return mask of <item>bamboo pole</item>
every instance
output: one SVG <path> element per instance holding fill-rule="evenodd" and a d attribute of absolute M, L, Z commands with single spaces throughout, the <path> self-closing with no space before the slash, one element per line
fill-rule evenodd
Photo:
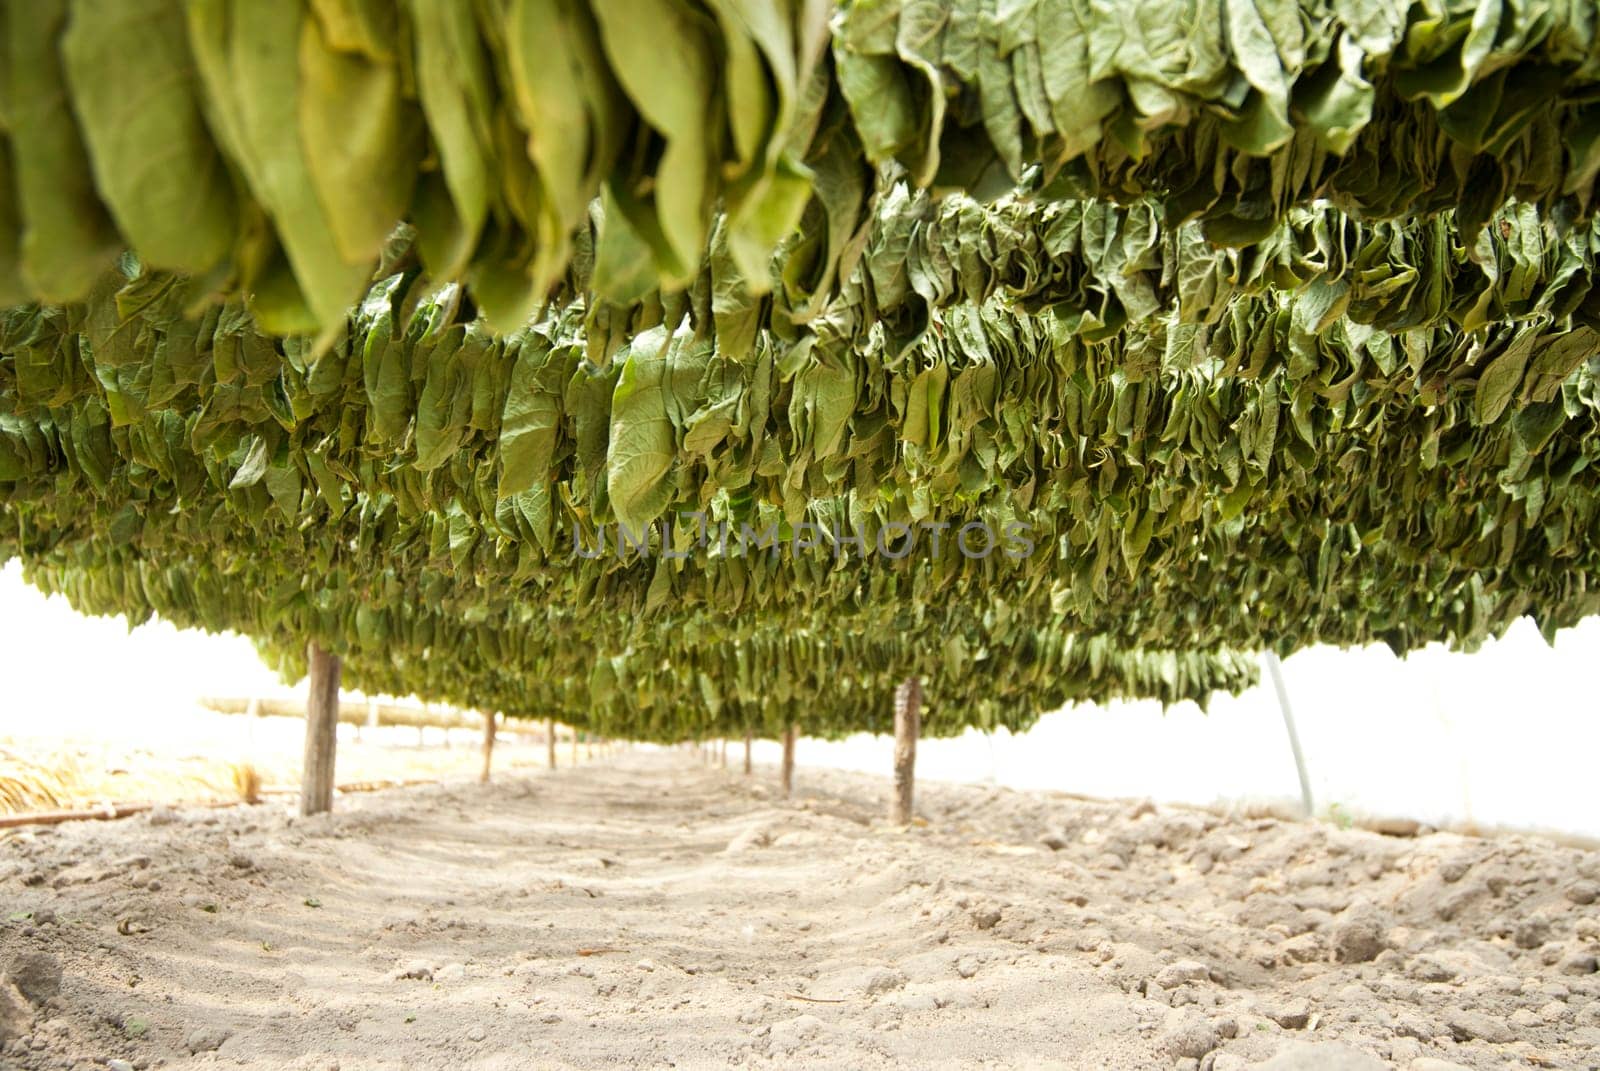
<path fill-rule="evenodd" d="M 1305 817 L 1310 818 L 1315 814 L 1312 792 L 1301 746 L 1296 729 L 1286 685 L 1282 675 L 1280 661 L 1274 652 L 1266 651 L 1263 657 L 1276 692 L 1297 772 Z"/>
<path fill-rule="evenodd" d="M 783 740 L 783 755 L 781 771 L 783 796 L 788 799 L 792 794 L 795 759 L 795 751 L 797 736 L 797 727 L 792 723 L 786 728 Z"/>
<path fill-rule="evenodd" d="M 752 757 L 753 733 L 747 730 L 744 737 L 744 775 L 749 776 L 752 772 Z"/>
<path fill-rule="evenodd" d="M 496 713 L 491 711 L 484 714 L 484 723 L 482 747 L 482 767 L 479 779 L 481 783 L 488 783 L 491 777 L 492 755 L 495 743 L 497 729 L 496 725 L 497 717 Z"/>
<path fill-rule="evenodd" d="M 910 825 L 913 818 L 914 774 L 917 739 L 920 733 L 921 684 L 919 678 L 914 676 L 906 679 L 896 690 L 894 715 L 895 735 L 894 760 L 894 794 L 891 810 L 891 821 L 897 825 Z"/>
<path fill-rule="evenodd" d="M 341 666 L 339 657 L 326 652 L 313 641 L 308 646 L 308 693 L 306 730 L 300 806 L 301 815 L 313 815 L 331 810 L 333 796 Z"/>
<path fill-rule="evenodd" d="M 443 707 L 429 709 L 419 705 L 378 703 L 375 699 L 360 703 L 340 704 L 340 724 L 367 729 L 382 727 L 404 727 L 481 729 L 481 722 L 476 713 L 455 712 Z M 285 717 L 300 719 L 306 717 L 304 694 L 294 698 L 258 697 L 255 702 L 260 718 Z M 251 701 L 245 697 L 229 698 L 210 696 L 198 699 L 201 706 L 218 714 L 248 717 L 251 712 Z"/>
<path fill-rule="evenodd" d="M 547 744 L 547 767 L 552 770 L 557 769 L 557 753 L 556 724 L 553 718 L 547 718 L 546 722 Z"/>
<path fill-rule="evenodd" d="M 158 805 L 153 803 L 134 803 L 130 804 L 114 804 L 92 810 L 87 809 L 24 813 L 12 815 L 0 815 L 0 829 L 14 828 L 32 825 L 51 825 L 80 820 L 114 820 L 151 810 Z M 237 806 L 236 801 L 220 804 L 206 804 L 206 806 Z"/>

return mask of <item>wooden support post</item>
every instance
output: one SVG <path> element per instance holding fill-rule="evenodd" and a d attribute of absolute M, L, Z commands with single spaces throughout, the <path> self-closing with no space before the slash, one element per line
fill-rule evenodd
<path fill-rule="evenodd" d="M 306 732 L 302 776 L 300 812 L 303 816 L 331 811 L 335 777 L 335 764 L 341 671 L 341 660 L 313 642 L 308 645 L 308 691 L 306 713 Z"/>
<path fill-rule="evenodd" d="M 495 742 L 497 714 L 493 711 L 484 713 L 484 720 L 482 750 L 482 767 L 479 779 L 481 783 L 489 783 L 491 775 L 492 754 Z"/>
<path fill-rule="evenodd" d="M 795 725 L 791 723 L 786 729 L 783 739 L 783 754 L 781 771 L 783 795 L 786 799 L 792 795 L 797 729 Z"/>
<path fill-rule="evenodd" d="M 914 773 L 917 740 L 920 733 L 921 707 L 922 697 L 920 679 L 914 676 L 906 679 L 896 690 L 895 699 L 894 796 L 891 809 L 891 822 L 903 826 L 911 824 L 913 816 Z"/>
<path fill-rule="evenodd" d="M 557 755 L 556 724 L 553 718 L 547 718 L 546 722 L 547 744 L 547 764 L 549 769 L 553 770 L 557 768 Z"/>
<path fill-rule="evenodd" d="M 752 772 L 752 755 L 753 733 L 747 730 L 744 737 L 744 775 L 749 776 Z"/>

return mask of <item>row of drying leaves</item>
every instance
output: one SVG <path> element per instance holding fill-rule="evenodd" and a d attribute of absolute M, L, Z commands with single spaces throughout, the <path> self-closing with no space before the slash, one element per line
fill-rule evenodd
<path fill-rule="evenodd" d="M 217 512 L 296 533 L 350 515 L 355 540 L 413 571 L 424 563 L 491 576 L 551 600 L 601 590 L 620 607 L 742 604 L 743 579 L 713 562 L 647 569 L 617 556 L 572 563 L 573 529 L 592 547 L 600 525 L 642 527 L 689 509 L 734 526 L 873 530 L 886 521 L 1025 523 L 1044 547 L 1018 572 L 1030 587 L 1067 573 L 1077 614 L 1122 619 L 1114 585 L 1221 559 L 1252 545 L 1307 548 L 1334 560 L 1378 543 L 1405 559 L 1427 550 L 1471 572 L 1563 558 L 1594 519 L 1584 477 L 1592 412 L 1592 229 L 1561 230 L 1515 204 L 1465 251 L 1446 217 L 1415 225 L 1357 225 L 1325 210 L 1284 225 L 1270 240 L 1284 268 L 1211 306 L 1178 292 L 1113 333 L 1064 298 L 1035 310 L 1037 294 L 998 286 L 977 305 L 956 285 L 904 297 L 922 326 L 891 340 L 880 315 L 851 331 L 842 305 L 801 326 L 765 305 L 733 326 L 715 299 L 638 307 L 625 343 L 591 362 L 587 306 L 566 305 L 505 340 L 464 318 L 459 291 L 403 269 L 378 281 L 341 336 L 315 360 L 308 340 L 262 336 L 238 304 L 187 317 L 184 280 L 158 272 L 107 278 L 87 306 L 16 308 L 0 319 L 12 418 L 0 431 L 0 476 L 15 481 L 14 500 L 85 493 L 62 514 L 128 523 L 176 494 L 193 517 Z M 959 559 L 948 540 L 944 557 L 873 570 L 927 568 L 931 592 L 994 573 L 994 563 Z M 1195 275 L 1162 259 L 1185 243 L 1146 221 L 1120 229 L 1140 234 L 1151 276 Z M 823 603 L 859 587 L 854 571 L 811 564 L 803 599 Z M 1371 512 L 1355 529 L 1329 523 L 1367 496 Z M 863 255 L 850 278 L 873 279 L 884 261 Z M 764 562 L 738 565 L 770 587 Z M 1053 234 L 1063 212 L 1049 211 L 1038 224 Z M 965 219 L 974 205 L 953 201 L 948 217 Z M 1355 623 L 1352 640 L 1389 628 Z M 1470 644 L 1482 631 L 1468 621 L 1457 637 Z M 1398 499 L 1423 519 L 1389 509 Z M 1319 585 L 1333 562 L 1315 562 Z"/>
<path fill-rule="evenodd" d="M 611 736 L 678 739 L 743 733 L 775 737 L 790 723 L 822 737 L 887 729 L 892 689 L 909 674 L 923 677 L 928 733 L 953 736 L 967 728 L 1024 730 L 1043 712 L 1074 702 L 1150 698 L 1168 704 L 1190 699 L 1204 705 L 1215 691 L 1236 692 L 1255 682 L 1255 660 L 1239 653 L 1127 649 L 1104 637 L 1079 638 L 1058 627 L 1030 628 L 1015 611 L 1002 624 L 961 609 L 918 624 L 894 623 L 857 633 L 830 623 L 813 631 L 732 624 L 725 615 L 708 615 L 630 634 L 594 628 L 586 615 L 550 622 L 475 619 L 421 599 L 381 602 L 358 584 L 333 583 L 302 593 L 271 564 L 241 563 L 225 576 L 209 561 L 146 562 L 108 556 L 109 560 L 67 567 L 33 564 L 28 578 L 90 612 L 155 613 L 176 624 L 253 633 L 264 658 L 292 681 L 305 673 L 304 636 L 342 651 L 345 682 L 372 694 L 415 694 L 514 716 L 553 717 Z"/>
<path fill-rule="evenodd" d="M 0 303 L 82 300 L 119 251 L 132 248 L 147 265 L 195 275 L 205 293 L 249 294 L 257 321 L 276 333 L 336 331 L 369 282 L 395 224 L 408 220 L 432 276 L 465 282 L 492 325 L 511 331 L 542 303 L 577 258 L 597 297 L 627 302 L 662 283 L 677 290 L 694 279 L 714 228 L 749 288 L 764 292 L 769 255 L 796 234 L 826 264 L 866 209 L 879 165 L 902 167 L 917 187 L 995 194 L 1021 186 L 1043 196 L 1159 197 L 1167 221 L 1198 220 L 1214 242 L 1255 242 L 1291 208 L 1326 198 L 1369 218 L 1459 210 L 1468 241 L 1506 198 L 1584 215 L 1600 160 L 1600 33 L 1583 3 L 1488 5 L 1430 0 L 1194 0 L 1177 13 L 1163 0 L 1096 8 L 1079 0 L 881 0 L 833 5 L 824 0 L 638 0 L 634 3 L 389 0 L 39 0 L 6 15 L 4 119 L 0 124 Z"/>

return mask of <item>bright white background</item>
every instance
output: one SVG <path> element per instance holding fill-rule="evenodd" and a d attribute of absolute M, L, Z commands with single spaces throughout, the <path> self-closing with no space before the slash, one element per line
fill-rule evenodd
<path fill-rule="evenodd" d="M 1473 656 L 1430 648 L 1401 661 L 1379 647 L 1347 652 L 1317 647 L 1283 663 L 1318 808 L 1446 823 L 1547 830 L 1600 838 L 1600 620 L 1590 619 L 1549 648 L 1528 621 Z M 288 690 L 259 662 L 249 641 L 236 636 L 210 636 L 156 623 L 129 632 L 121 619 L 90 619 L 26 586 L 16 562 L 0 570 L 0 737 L 87 733 L 144 746 L 207 747 L 194 701 L 200 695 L 286 694 Z M 1076 707 L 1047 716 L 1030 733 L 922 742 L 917 769 L 921 777 L 1194 803 L 1298 801 L 1298 784 L 1275 697 L 1266 685 L 1238 697 L 1217 697 L 1206 715 L 1189 703 L 1164 712 L 1154 702 Z M 801 741 L 799 763 L 888 772 L 891 742 L 862 736 L 836 744 Z M 757 760 L 776 760 L 776 745 L 759 746 Z"/>

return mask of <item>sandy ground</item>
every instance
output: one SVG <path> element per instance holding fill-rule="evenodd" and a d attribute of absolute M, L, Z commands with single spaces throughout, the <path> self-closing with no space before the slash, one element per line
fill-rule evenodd
<path fill-rule="evenodd" d="M 442 785 L 342 797 L 334 815 L 297 821 L 282 807 L 164 810 L 116 823 L 78 823 L 6 836 L 0 851 L 0 1065 L 4 1069 L 194 1067 L 359 1069 L 655 1066 L 1155 1068 L 1592 1068 L 1600 1065 L 1600 856 L 1530 838 L 1394 837 L 1314 825 L 967 786 L 921 785 L 918 827 L 900 831 L 883 823 L 884 779 L 801 768 L 794 801 L 776 799 L 770 770 L 751 777 L 704 767 L 686 753 L 636 752 L 554 773 L 511 772 L 492 786 Z"/>

